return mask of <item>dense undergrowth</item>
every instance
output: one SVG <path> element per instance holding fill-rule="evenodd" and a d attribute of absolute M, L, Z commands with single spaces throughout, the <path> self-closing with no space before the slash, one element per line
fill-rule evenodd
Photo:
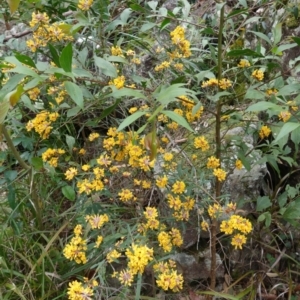
<path fill-rule="evenodd" d="M 190 3 L 185 0 L 176 2 L 83 0 L 62 2 L 52 1 L 23 1 L 10 0 L 0 5 L 3 20 L 7 30 L 1 41 L 0 76 L 1 176 L 0 291 L 1 299 L 198 299 L 213 297 L 232 299 L 296 299 L 299 291 L 299 229 L 300 207 L 298 171 L 299 117 L 299 79 L 297 75 L 297 55 L 286 64 L 285 56 L 299 47 L 300 40 L 287 25 L 290 18 L 298 19 L 298 5 L 274 1 L 217 1 Z M 243 174 L 246 179 L 255 168 L 260 166 L 265 174 L 266 185 L 261 184 L 256 192 L 251 186 L 238 200 L 230 188 L 234 174 Z M 200 271 L 194 275 L 179 258 L 183 253 Z M 22 32 L 13 31 L 17 23 Z"/>

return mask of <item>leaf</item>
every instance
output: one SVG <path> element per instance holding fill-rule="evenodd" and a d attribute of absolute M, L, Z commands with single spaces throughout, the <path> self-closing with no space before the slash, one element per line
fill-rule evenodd
<path fill-rule="evenodd" d="M 272 44 L 271 41 L 268 36 L 260 32 L 252 31 L 247 31 L 251 33 L 252 33 L 260 38 L 264 40 L 269 44 L 271 45 Z"/>
<path fill-rule="evenodd" d="M 72 136 L 66 134 L 66 142 L 68 146 L 70 152 L 72 152 L 72 150 L 75 144 L 75 138 Z"/>
<path fill-rule="evenodd" d="M 59 58 L 60 65 L 62 69 L 66 72 L 72 72 L 72 58 L 73 56 L 72 43 L 69 43 L 62 51 L 61 55 Z"/>
<path fill-rule="evenodd" d="M 59 59 L 59 56 L 57 50 L 49 43 L 48 42 L 48 47 L 50 51 L 52 57 L 52 61 L 54 62 L 56 66 L 60 68 L 61 67 Z"/>
<path fill-rule="evenodd" d="M 113 112 L 118 105 L 121 101 L 121 98 L 119 98 L 114 104 L 107 108 L 103 111 L 100 117 L 100 120 L 104 118 Z"/>
<path fill-rule="evenodd" d="M 265 94 L 263 92 L 256 90 L 252 88 L 248 88 L 245 97 L 245 99 L 248 99 L 257 100 L 265 98 Z"/>
<path fill-rule="evenodd" d="M 115 78 L 119 75 L 118 74 L 115 66 L 108 61 L 100 57 L 94 56 L 94 61 L 97 67 L 101 70 L 104 75 L 109 76 Z"/>
<path fill-rule="evenodd" d="M 73 201 L 75 200 L 75 192 L 73 188 L 73 187 L 67 185 L 62 187 L 62 192 L 63 194 L 68 200 Z"/>
<path fill-rule="evenodd" d="M 297 46 L 300 46 L 300 37 L 292 37 L 292 38 L 294 41 L 295 42 L 299 45 Z"/>
<path fill-rule="evenodd" d="M 38 171 L 42 169 L 43 167 L 43 161 L 41 157 L 32 157 L 31 160 L 31 164 L 34 168 L 35 169 Z"/>
<path fill-rule="evenodd" d="M 67 117 L 69 118 L 77 115 L 81 109 L 81 107 L 77 106 L 75 107 L 74 107 L 68 110 L 67 113 Z"/>
<path fill-rule="evenodd" d="M 145 32 L 151 29 L 155 26 L 156 26 L 156 24 L 151 22 L 146 22 L 148 23 L 143 24 L 140 30 L 141 32 Z"/>
<path fill-rule="evenodd" d="M 18 9 L 20 2 L 20 0 L 7 0 L 7 2 L 9 6 L 11 14 L 12 14 Z"/>
<path fill-rule="evenodd" d="M 4 101 L 6 101 L 6 97 L 7 98 L 11 106 L 15 106 L 15 105 L 20 99 L 24 91 L 23 87 L 22 85 L 18 85 L 16 90 L 13 91 L 9 93 L 4 97 Z"/>
<path fill-rule="evenodd" d="M 20 64 L 10 71 L 11 72 L 13 72 L 26 75 L 38 78 L 40 78 L 40 76 L 34 71 L 28 67 L 24 65 L 22 65 Z"/>
<path fill-rule="evenodd" d="M 69 95 L 76 104 L 82 109 L 84 108 L 84 101 L 82 91 L 77 85 L 71 82 L 67 81 L 63 83 Z"/>
<path fill-rule="evenodd" d="M 127 88 L 124 88 L 117 90 L 104 97 L 104 99 L 110 97 L 118 98 L 125 97 L 133 97 L 133 99 L 137 98 L 142 99 L 147 99 L 144 94 L 142 94 L 139 90 Z"/>
<path fill-rule="evenodd" d="M 146 112 L 139 111 L 135 112 L 135 113 L 131 115 L 126 118 L 125 119 L 119 126 L 117 130 L 118 131 L 120 131 L 131 124 L 135 121 L 141 117 L 146 114 Z"/>
<path fill-rule="evenodd" d="M 240 14 L 244 14 L 247 15 L 249 14 L 248 9 L 236 9 L 232 10 L 227 16 L 227 20 L 228 19 L 233 16 Z"/>
<path fill-rule="evenodd" d="M 282 55 L 282 52 L 286 50 L 290 49 L 297 46 L 297 43 L 291 43 L 293 44 L 288 44 L 280 45 L 279 47 L 275 47 L 272 49 L 272 53 L 274 53 L 276 55 Z"/>
<path fill-rule="evenodd" d="M 171 20 L 170 18 L 166 18 L 161 22 L 160 26 L 160 30 L 162 30 L 167 26 L 170 24 Z"/>
<path fill-rule="evenodd" d="M 274 141 L 273 142 L 275 143 L 280 139 L 287 135 L 291 132 L 299 127 L 300 125 L 299 123 L 287 122 L 286 124 L 285 122 L 281 129 L 278 135 Z"/>
<path fill-rule="evenodd" d="M 36 66 L 34 62 L 30 57 L 19 53 L 16 53 L 14 54 L 17 59 L 22 63 L 27 65 L 36 69 Z"/>
<path fill-rule="evenodd" d="M 9 99 L 8 98 L 4 101 L 0 102 L 1 107 L 0 112 L 0 125 L 3 124 L 10 107 Z M 1 135 L 1 131 L 0 133 Z"/>
<path fill-rule="evenodd" d="M 160 112 L 168 117 L 174 121 L 178 124 L 192 132 L 194 132 L 194 131 L 190 126 L 188 122 L 187 122 L 185 118 L 184 118 L 178 114 L 172 111 L 164 110 Z"/>
<path fill-rule="evenodd" d="M 132 13 L 132 10 L 129 8 L 127 8 L 123 10 L 120 16 L 120 20 L 124 23 L 122 24 L 126 24 L 127 23 L 129 18 Z"/>
<path fill-rule="evenodd" d="M 275 27 L 273 29 L 274 45 L 274 46 L 278 44 L 281 40 L 282 34 L 282 23 L 277 23 Z"/>
<path fill-rule="evenodd" d="M 270 109 L 277 110 L 279 111 L 282 110 L 281 106 L 279 106 L 273 103 L 265 101 L 261 101 L 259 102 L 249 106 L 246 110 L 246 112 L 255 112 L 262 111 Z"/>
<path fill-rule="evenodd" d="M 150 8 L 155 11 L 158 4 L 158 1 L 148 1 L 147 3 Z"/>
<path fill-rule="evenodd" d="M 232 57 L 244 56 L 257 57 L 264 57 L 263 55 L 254 51 L 250 49 L 238 49 L 236 50 L 232 50 L 227 53 L 227 56 Z"/>
<path fill-rule="evenodd" d="M 256 203 L 257 201 L 256 205 L 256 209 L 258 212 L 261 211 L 265 210 L 265 209 L 270 207 L 272 204 L 268 196 L 264 196 L 262 197 L 258 197 Z"/>

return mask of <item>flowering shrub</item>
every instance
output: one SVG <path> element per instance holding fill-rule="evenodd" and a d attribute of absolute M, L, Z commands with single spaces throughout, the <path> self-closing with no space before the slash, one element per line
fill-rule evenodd
<path fill-rule="evenodd" d="M 151 296 L 156 297 L 157 289 L 166 293 L 184 293 L 189 285 L 174 253 L 186 251 L 186 229 L 191 227 L 199 232 L 197 244 L 202 233 L 209 236 L 210 288 L 214 292 L 216 284 L 217 247 L 242 250 L 247 247 L 247 239 L 262 220 L 268 228 L 273 218 L 294 224 L 296 218 L 292 211 L 299 210 L 298 202 L 289 199 L 290 195 L 298 195 L 297 191 L 289 192 L 289 196 L 277 197 L 282 187 L 277 185 L 271 195 L 256 199 L 258 219 L 241 214 L 244 202 L 233 203 L 226 189 L 227 180 L 232 173 L 250 171 L 252 167 L 267 161 L 278 171 L 278 160 L 285 160 L 292 166 L 296 160 L 289 155 L 286 145 L 289 135 L 295 146 L 299 143 L 298 98 L 296 94 L 300 88 L 293 78 L 285 80 L 274 66 L 283 51 L 298 46 L 300 40 L 295 37 L 294 43 L 282 45 L 281 25 L 275 25 L 272 40 L 262 32 L 249 31 L 267 43 L 269 49 L 235 49 L 226 38 L 235 38 L 235 30 L 249 23 L 243 16 L 241 1 L 225 12 L 225 3 L 217 4 L 214 20 L 204 25 L 190 20 L 190 4 L 185 0 L 172 11 L 154 1 L 124 4 L 100 0 L 80 0 L 71 4 L 68 11 L 57 8 L 57 14 L 41 7 L 27 16 L 31 35 L 26 42 L 26 51 L 1 58 L 0 96 L 1 104 L 0 122 L 5 144 L 0 159 L 9 197 L 8 204 L 16 219 L 10 226 L 19 233 L 24 223 L 35 224 L 40 232 L 61 217 L 68 221 L 52 231 L 53 239 L 41 234 L 44 244 L 39 249 L 53 249 L 54 259 L 49 253 L 47 267 L 52 268 L 52 273 L 38 268 L 45 255 L 43 251 L 35 264 L 25 262 L 31 267 L 28 278 L 36 274 L 59 274 L 57 289 L 52 293 L 72 300 L 102 298 L 102 290 L 107 289 L 106 297 L 120 297 L 140 299 L 145 283 L 152 286 Z M 238 125 L 258 139 L 250 145 L 241 137 L 227 137 L 225 132 Z M 23 198 L 17 201 L 15 182 L 24 178 L 27 189 Z M 219 37 L 217 46 L 209 45 L 209 54 L 206 48 L 212 34 Z M 266 112 L 268 119 L 260 119 L 252 112 Z M 117 288 L 105 286 L 107 281 L 117 279 Z M 8 163 L 17 164 L 24 171 L 11 169 Z M 251 155 L 253 151 L 260 151 L 260 159 Z M 52 278 L 46 278 L 47 286 L 52 287 Z M 37 292 L 35 297 L 46 297 L 43 289 L 42 296 Z M 146 281 L 150 273 L 151 283 Z M 65 291 L 60 287 L 63 280 Z"/>

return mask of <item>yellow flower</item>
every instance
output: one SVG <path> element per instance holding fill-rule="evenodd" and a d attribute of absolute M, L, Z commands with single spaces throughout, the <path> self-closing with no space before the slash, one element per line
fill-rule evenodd
<path fill-rule="evenodd" d="M 36 87 L 28 91 L 28 95 L 30 99 L 34 101 L 37 100 L 38 97 L 40 93 L 40 89 Z"/>
<path fill-rule="evenodd" d="M 154 70 L 157 72 L 158 72 L 170 67 L 170 62 L 166 61 L 163 61 L 160 65 L 156 66 Z"/>
<path fill-rule="evenodd" d="M 295 101 L 289 101 L 288 100 L 287 105 L 289 105 L 293 111 L 297 111 L 298 110 L 298 106 L 297 106 Z"/>
<path fill-rule="evenodd" d="M 199 136 L 201 137 L 196 137 L 194 140 L 194 144 L 195 148 L 199 149 L 200 147 L 202 151 L 207 151 L 209 149 L 209 145 L 207 141 L 204 136 Z"/>
<path fill-rule="evenodd" d="M 126 202 L 131 201 L 129 200 L 134 200 L 134 197 L 132 192 L 128 189 L 122 189 L 118 194 L 120 198 L 121 201 Z"/>
<path fill-rule="evenodd" d="M 98 214 L 96 215 L 87 215 L 85 218 L 86 221 L 90 224 L 92 229 L 100 229 L 103 225 L 109 221 L 109 218 L 107 214 L 100 215 Z"/>
<path fill-rule="evenodd" d="M 77 175 L 77 170 L 76 168 L 72 168 L 72 167 L 68 169 L 65 173 L 66 174 L 64 174 L 67 180 L 72 180 L 74 177 L 75 176 Z"/>
<path fill-rule="evenodd" d="M 158 276 L 158 278 L 156 281 L 156 282 L 158 286 L 159 287 L 166 291 L 170 288 L 173 292 L 177 292 L 183 288 L 183 278 L 181 274 L 177 274 L 177 272 L 178 271 L 174 270 L 170 272 L 164 272 Z"/>
<path fill-rule="evenodd" d="M 170 252 L 172 248 L 171 237 L 167 232 L 166 232 L 163 231 L 159 233 L 158 236 L 159 245 L 162 247 L 165 252 Z"/>
<path fill-rule="evenodd" d="M 110 84 L 108 85 L 113 85 L 118 89 L 120 89 L 124 87 L 125 83 L 125 76 L 121 75 L 123 76 L 119 76 L 108 83 Z"/>
<path fill-rule="evenodd" d="M 137 107 L 131 107 L 129 110 L 130 115 L 131 114 L 135 113 L 138 109 Z"/>
<path fill-rule="evenodd" d="M 250 67 L 250 65 L 249 61 L 245 59 L 241 59 L 238 65 L 238 67 L 243 68 Z"/>
<path fill-rule="evenodd" d="M 164 177 L 158 177 L 156 180 L 156 185 L 160 188 L 164 188 L 166 187 L 168 183 L 168 179 L 166 175 L 162 176 Z"/>
<path fill-rule="evenodd" d="M 88 171 L 90 169 L 90 165 L 86 164 L 81 167 L 83 171 Z"/>
<path fill-rule="evenodd" d="M 121 253 L 114 249 L 115 250 L 110 251 L 106 256 L 107 261 L 110 263 L 111 263 L 121 256 Z"/>
<path fill-rule="evenodd" d="M 216 168 L 220 166 L 220 160 L 213 156 L 212 155 L 209 159 L 208 157 L 207 168 L 212 168 L 212 169 Z"/>
<path fill-rule="evenodd" d="M 172 228 L 170 232 L 171 237 L 172 239 L 172 243 L 174 246 L 178 246 L 178 247 L 182 245 L 183 244 L 183 240 L 182 238 L 179 230 L 175 228 Z"/>
<path fill-rule="evenodd" d="M 85 155 L 86 154 L 86 150 L 83 148 L 82 147 L 79 151 L 80 156 L 81 155 Z"/>
<path fill-rule="evenodd" d="M 262 81 L 264 77 L 264 72 L 260 70 L 254 70 L 252 73 L 252 77 L 260 81 Z"/>
<path fill-rule="evenodd" d="M 92 299 L 91 296 L 92 298 L 94 294 L 92 289 L 88 286 L 84 287 L 82 283 L 76 280 L 69 283 L 68 292 L 67 292 L 69 300 L 83 300 Z"/>
<path fill-rule="evenodd" d="M 99 247 L 101 244 L 103 240 L 103 237 L 101 236 L 97 236 L 97 239 L 95 243 L 95 248 L 99 248 Z"/>
<path fill-rule="evenodd" d="M 49 24 L 49 18 L 47 14 L 46 13 L 42 13 L 38 12 L 37 13 L 33 12 L 32 15 L 32 19 L 29 23 L 30 27 L 32 28 L 36 26 L 37 24 L 41 24 L 46 25 L 44 24 Z"/>
<path fill-rule="evenodd" d="M 233 236 L 231 243 L 235 248 L 235 249 L 240 248 L 238 249 L 242 249 L 242 247 L 246 242 L 246 236 L 241 234 L 235 234 L 237 235 Z"/>
<path fill-rule="evenodd" d="M 225 233 L 226 234 L 232 234 L 234 229 L 231 225 L 231 223 L 227 221 L 222 221 L 222 222 L 220 226 L 220 231 Z"/>
<path fill-rule="evenodd" d="M 218 169 L 214 169 L 213 173 L 217 178 L 219 181 L 224 181 L 226 177 L 226 172 L 220 168 L 216 168 Z"/>
<path fill-rule="evenodd" d="M 114 56 L 119 56 L 123 57 L 123 53 L 120 47 L 121 46 L 115 46 L 117 47 L 112 46 L 111 49 L 111 54 Z"/>
<path fill-rule="evenodd" d="M 122 284 L 126 286 L 131 286 L 131 285 L 133 281 L 134 276 L 133 272 L 129 269 L 124 269 L 126 270 L 122 270 L 119 274 L 118 278 L 121 283 Z"/>
<path fill-rule="evenodd" d="M 88 138 L 90 142 L 91 141 L 92 142 L 93 141 L 98 138 L 99 138 L 100 135 L 97 133 L 91 133 Z"/>
<path fill-rule="evenodd" d="M 201 224 L 201 229 L 204 231 L 208 231 L 209 227 L 209 226 L 208 222 L 204 221 L 202 221 Z"/>
<path fill-rule="evenodd" d="M 270 89 L 266 90 L 267 97 L 268 96 L 275 95 L 278 93 L 278 90 L 274 88 L 275 89 Z"/>
<path fill-rule="evenodd" d="M 169 152 L 167 152 L 163 155 L 163 159 L 166 161 L 171 161 L 173 158 L 173 154 Z"/>
<path fill-rule="evenodd" d="M 208 209 L 208 213 L 211 218 L 216 218 L 220 215 L 221 215 L 223 211 L 222 207 L 218 204 L 214 203 L 216 204 L 210 205 L 209 205 Z"/>
<path fill-rule="evenodd" d="M 218 83 L 220 88 L 224 90 L 232 86 L 232 82 L 228 79 L 225 78 L 221 79 Z"/>
<path fill-rule="evenodd" d="M 93 0 L 79 0 L 78 4 L 78 8 L 81 10 L 85 11 L 89 10 L 93 3 Z"/>
<path fill-rule="evenodd" d="M 280 121 L 281 119 L 283 122 L 287 122 L 290 118 L 291 117 L 291 113 L 288 111 L 282 111 L 278 116 Z"/>
<path fill-rule="evenodd" d="M 186 185 L 185 184 L 183 181 L 177 181 L 173 184 L 172 188 L 172 192 L 176 194 L 182 194 L 185 190 Z"/>
<path fill-rule="evenodd" d="M 86 247 L 87 241 L 83 239 L 79 236 L 76 236 L 72 238 L 69 244 L 67 244 L 63 250 L 63 253 L 66 258 L 72 261 L 73 260 L 78 264 L 83 263 L 81 264 L 85 264 L 87 261 L 87 260 L 85 252 L 87 249 L 87 245 Z"/>
<path fill-rule="evenodd" d="M 271 129 L 267 126 L 263 125 L 265 126 L 262 126 L 259 132 L 259 135 L 261 139 L 267 138 L 270 134 L 271 133 Z"/>
<path fill-rule="evenodd" d="M 242 161 L 240 160 L 236 160 L 235 165 L 235 167 L 239 170 L 241 170 L 243 167 Z"/>
<path fill-rule="evenodd" d="M 201 87 L 204 88 L 214 86 L 218 86 L 219 83 L 217 79 L 213 78 L 210 79 L 202 83 Z"/>

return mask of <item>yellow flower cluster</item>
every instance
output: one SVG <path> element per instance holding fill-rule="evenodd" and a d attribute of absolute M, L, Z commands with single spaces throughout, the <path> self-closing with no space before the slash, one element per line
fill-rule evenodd
<path fill-rule="evenodd" d="M 59 24 L 55 23 L 53 24 L 49 24 L 49 18 L 46 13 L 42 13 L 38 12 L 38 13 L 32 12 L 32 19 L 29 24 L 31 28 L 37 27 L 33 34 L 33 38 L 28 40 L 26 43 L 28 47 L 32 52 L 36 52 L 37 49 L 41 47 L 46 47 L 50 42 L 67 41 L 72 41 L 73 37 L 67 34 L 62 28 L 64 24 Z"/>
<path fill-rule="evenodd" d="M 32 89 L 27 92 L 30 99 L 34 101 L 36 101 L 41 92 L 39 88 L 36 87 Z"/>
<path fill-rule="evenodd" d="M 156 66 L 154 70 L 157 72 L 159 72 L 165 69 L 170 67 L 171 62 L 165 61 L 164 60 L 161 64 Z"/>
<path fill-rule="evenodd" d="M 223 169 L 219 168 L 217 168 L 213 170 L 213 174 L 216 176 L 219 181 L 224 181 L 226 177 L 226 173 Z"/>
<path fill-rule="evenodd" d="M 184 113 L 187 120 L 191 123 L 195 121 L 197 121 L 201 118 L 204 108 L 202 105 L 197 111 L 193 111 L 195 106 L 195 105 L 194 101 L 193 101 L 186 96 L 184 95 L 179 97 L 178 98 L 185 109 Z"/>
<path fill-rule="evenodd" d="M 180 194 L 184 193 L 186 185 L 185 184 L 183 181 L 177 181 L 173 184 L 172 188 L 172 192 L 175 194 Z"/>
<path fill-rule="evenodd" d="M 250 67 L 250 62 L 249 61 L 245 59 L 241 59 L 238 65 L 238 67 L 243 68 Z"/>
<path fill-rule="evenodd" d="M 274 88 L 275 89 L 270 89 L 266 90 L 267 97 L 268 96 L 275 95 L 278 93 L 278 90 Z"/>
<path fill-rule="evenodd" d="M 297 106 L 295 101 L 289 101 L 288 100 L 287 105 L 289 105 L 293 111 L 298 111 L 298 106 Z"/>
<path fill-rule="evenodd" d="M 254 70 L 252 73 L 252 77 L 260 81 L 262 81 L 264 77 L 264 72 L 261 70 Z"/>
<path fill-rule="evenodd" d="M 216 168 L 220 166 L 220 160 L 213 156 L 212 156 L 208 158 L 207 167 L 208 168 L 212 168 L 212 169 Z"/>
<path fill-rule="evenodd" d="M 48 148 L 42 155 L 42 159 L 44 162 L 48 162 L 48 164 L 54 167 L 57 167 L 58 163 L 59 156 L 62 156 L 60 155 L 65 154 L 65 150 L 61 149 L 56 149 Z"/>
<path fill-rule="evenodd" d="M 99 138 L 100 135 L 97 133 L 91 133 L 88 138 L 90 142 L 91 140 L 91 142 Z"/>
<path fill-rule="evenodd" d="M 191 56 L 190 46 L 190 42 L 189 41 L 185 39 L 185 30 L 183 27 L 179 26 L 177 26 L 170 34 L 172 42 L 172 43 L 178 47 L 182 54 L 182 57 L 187 58 Z"/>
<path fill-rule="evenodd" d="M 90 195 L 93 191 L 100 191 L 104 189 L 104 185 L 102 181 L 99 179 L 95 178 L 92 180 L 84 179 L 80 181 L 77 182 L 78 193 L 80 194 L 85 193 L 86 195 Z"/>
<path fill-rule="evenodd" d="M 64 256 L 68 259 L 72 261 L 73 260 L 78 264 L 83 263 L 81 264 L 85 264 L 87 261 L 86 255 L 87 245 L 87 241 L 85 240 L 81 237 L 82 233 L 82 227 L 81 225 L 77 225 L 74 229 L 74 233 L 75 235 L 71 240 L 65 247 L 63 251 Z"/>
<path fill-rule="evenodd" d="M 79 282 L 76 280 L 69 283 L 68 292 L 67 292 L 69 300 L 78 300 L 93 299 L 91 298 L 94 294 L 93 290 L 89 285 L 85 285 L 84 287 L 83 283 Z"/>
<path fill-rule="evenodd" d="M 65 88 L 64 83 L 63 83 L 58 86 L 52 86 L 48 88 L 47 93 L 48 95 L 53 96 L 57 104 L 59 104 L 65 100 L 65 96 L 67 95 L 67 92 Z"/>
<path fill-rule="evenodd" d="M 111 49 L 111 53 L 113 56 L 117 56 L 124 57 L 123 55 L 122 48 L 121 50 L 120 46 L 115 46 L 117 47 L 112 46 Z"/>
<path fill-rule="evenodd" d="M 189 212 L 194 208 L 195 200 L 189 197 L 185 197 L 185 199 L 183 202 L 180 198 L 180 196 L 175 196 L 175 197 L 170 194 L 168 194 L 167 197 L 169 207 L 173 209 L 174 210 L 173 217 L 177 220 L 183 220 L 187 221 L 189 218 Z"/>
<path fill-rule="evenodd" d="M 118 89 L 120 89 L 124 87 L 125 83 L 125 76 L 121 75 L 123 76 L 119 76 L 114 79 L 110 81 L 109 80 L 109 85 L 113 85 Z"/>
<path fill-rule="evenodd" d="M 223 212 L 223 207 L 218 204 L 214 203 L 213 205 L 209 205 L 208 209 L 208 213 L 210 217 L 214 219 L 214 218 L 218 218 Z"/>
<path fill-rule="evenodd" d="M 183 287 L 183 278 L 182 274 L 177 274 L 176 266 L 175 262 L 169 260 L 169 263 L 164 263 L 160 262 L 159 264 L 154 265 L 154 270 L 159 273 L 157 276 L 157 281 L 156 279 L 157 286 L 161 288 L 166 291 L 168 290 L 172 290 L 173 292 L 177 292 L 181 290 Z"/>
<path fill-rule="evenodd" d="M 115 249 L 114 249 L 109 252 L 108 253 L 106 256 L 107 261 L 110 263 L 114 262 L 115 260 L 119 258 L 122 254 Z"/>
<path fill-rule="evenodd" d="M 196 149 L 202 148 L 201 149 L 202 151 L 206 151 L 209 150 L 209 146 L 208 142 L 204 136 L 199 136 L 201 137 L 196 137 L 194 140 L 194 145 Z"/>
<path fill-rule="evenodd" d="M 178 247 L 182 245 L 183 241 L 183 240 L 180 233 L 178 229 L 174 228 L 172 228 L 170 232 L 161 231 L 158 235 L 158 240 L 160 247 L 162 247 L 165 252 L 169 252 L 173 249 L 172 248 L 173 245 Z"/>
<path fill-rule="evenodd" d="M 109 218 L 107 214 L 100 215 L 98 214 L 96 215 L 87 215 L 85 218 L 85 219 L 90 225 L 92 229 L 99 229 L 104 226 L 103 225 L 109 221 Z"/>
<path fill-rule="evenodd" d="M 85 11 L 89 10 L 93 3 L 93 0 L 79 0 L 78 4 L 78 8 L 81 10 Z"/>
<path fill-rule="evenodd" d="M 159 225 L 159 221 L 157 220 L 158 214 L 157 208 L 153 207 L 147 207 L 145 211 L 144 210 L 144 215 L 147 221 L 148 222 L 144 225 L 144 229 L 146 230 L 149 229 L 158 229 Z"/>
<path fill-rule="evenodd" d="M 35 118 L 29 121 L 26 126 L 26 130 L 29 132 L 33 129 L 40 135 L 42 139 L 46 139 L 48 138 L 50 133 L 53 128 L 51 124 L 56 121 L 59 116 L 60 115 L 56 112 L 52 113 L 45 111 L 41 111 L 43 112 L 38 113 Z"/>
<path fill-rule="evenodd" d="M 267 138 L 271 133 L 271 129 L 267 126 L 265 125 L 263 126 L 262 126 L 259 132 L 259 135 L 261 139 Z"/>
<path fill-rule="evenodd" d="M 128 202 L 132 200 L 135 201 L 137 199 L 129 189 L 123 189 L 118 193 L 118 197 L 119 196 L 121 201 L 124 202 Z"/>
<path fill-rule="evenodd" d="M 246 234 L 250 233 L 252 230 L 252 225 L 250 221 L 249 220 L 238 215 L 233 215 L 227 220 L 222 221 L 221 225 L 220 226 L 220 230 L 226 234 L 232 234 L 235 232 L 239 232 L 234 235 L 232 239 L 231 243 L 237 250 L 237 248 L 242 249 L 242 247 L 246 242 Z"/>
<path fill-rule="evenodd" d="M 278 116 L 280 121 L 286 122 L 290 119 L 291 115 L 292 114 L 288 111 L 283 111 L 281 112 L 280 112 Z"/>
<path fill-rule="evenodd" d="M 153 249 L 146 246 L 141 246 L 134 244 L 133 244 L 131 248 L 126 249 L 126 250 L 125 254 L 128 260 L 128 267 L 134 275 L 139 273 L 141 274 L 143 273 L 145 268 L 153 259 Z"/>
<path fill-rule="evenodd" d="M 64 173 L 66 180 L 71 180 L 76 176 L 78 172 L 76 168 L 72 167 L 70 168 Z"/>
<path fill-rule="evenodd" d="M 220 80 L 214 79 L 216 78 L 212 78 L 208 80 L 203 82 L 201 86 L 203 88 L 215 86 L 220 86 L 218 87 L 224 90 L 232 86 L 232 82 L 228 79 L 224 78 Z"/>

